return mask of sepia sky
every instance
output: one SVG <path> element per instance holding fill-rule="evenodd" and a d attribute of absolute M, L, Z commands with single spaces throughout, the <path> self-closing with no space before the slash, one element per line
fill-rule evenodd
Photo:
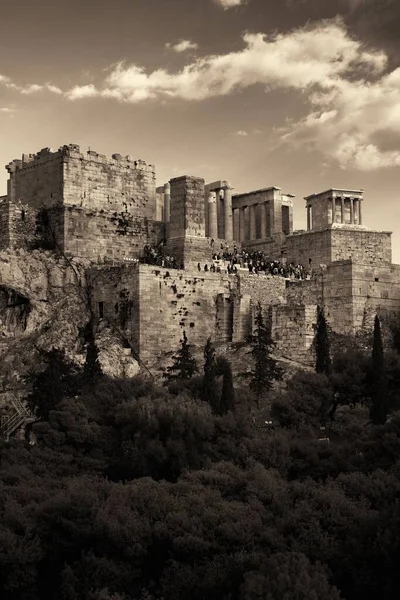
<path fill-rule="evenodd" d="M 0 27 L 0 164 L 47 146 L 54 149 L 71 142 L 110 155 L 116 152 L 155 163 L 158 184 L 185 173 L 211 180 L 228 179 L 237 193 L 274 185 L 295 196 L 295 228 L 305 227 L 304 196 L 332 187 L 365 189 L 364 223 L 373 228 L 393 231 L 393 259 L 400 263 L 400 205 L 398 201 L 400 169 L 400 0 L 68 0 L 64 2 L 19 0 L 15 7 L 4 2 Z M 6 191 L 6 170 L 0 174 L 0 195 Z"/>

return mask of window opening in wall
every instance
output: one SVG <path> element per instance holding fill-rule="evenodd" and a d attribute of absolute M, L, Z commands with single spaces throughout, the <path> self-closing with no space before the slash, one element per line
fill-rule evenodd
<path fill-rule="evenodd" d="M 21 221 L 24 221 L 25 219 L 25 210 L 22 209 L 21 212 Z"/>
<path fill-rule="evenodd" d="M 377 276 L 375 279 L 375 282 L 379 282 L 379 278 Z"/>
<path fill-rule="evenodd" d="M 103 318 L 104 316 L 104 302 L 98 302 L 98 314 L 99 318 Z"/>

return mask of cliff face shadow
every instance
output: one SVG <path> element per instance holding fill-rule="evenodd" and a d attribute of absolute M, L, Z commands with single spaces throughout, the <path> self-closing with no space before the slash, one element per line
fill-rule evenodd
<path fill-rule="evenodd" d="M 13 289 L 5 286 L 0 286 L 0 336 L 8 338 L 11 337 L 17 337 L 24 334 L 27 328 L 29 316 L 31 312 L 31 305 L 30 300 Z"/>

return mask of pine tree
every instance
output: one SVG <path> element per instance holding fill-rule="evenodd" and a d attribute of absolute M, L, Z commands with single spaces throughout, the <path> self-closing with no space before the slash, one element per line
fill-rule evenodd
<path fill-rule="evenodd" d="M 265 324 L 261 305 L 259 302 L 256 309 L 255 324 L 255 329 L 253 334 L 250 338 L 251 352 L 254 362 L 254 367 L 251 373 L 250 387 L 256 394 L 258 403 L 263 392 L 271 389 L 273 381 L 282 378 L 282 371 L 277 362 L 271 356 L 274 345 L 271 335 L 270 328 Z"/>
<path fill-rule="evenodd" d="M 318 306 L 317 311 L 317 323 L 315 340 L 316 356 L 316 366 L 315 368 L 317 373 L 321 373 L 329 375 L 331 371 L 330 344 L 329 338 L 328 325 L 322 308 Z"/>
<path fill-rule="evenodd" d="M 374 324 L 372 358 L 372 365 L 369 380 L 371 405 L 370 410 L 370 417 L 373 423 L 378 424 L 383 424 L 386 422 L 388 410 L 387 396 L 388 392 L 387 388 L 385 372 L 385 367 L 381 329 L 379 317 L 376 314 Z"/>
<path fill-rule="evenodd" d="M 213 410 L 218 403 L 218 393 L 216 379 L 216 371 L 215 350 L 211 342 L 211 338 L 208 338 L 207 342 L 204 348 L 204 373 L 202 385 L 202 399 L 210 404 Z"/>
<path fill-rule="evenodd" d="M 192 378 L 194 374 L 198 372 L 198 368 L 195 359 L 192 357 L 187 339 L 186 332 L 183 330 L 183 338 L 180 340 L 181 346 L 176 355 L 173 356 L 173 364 L 167 368 L 163 375 L 163 376 L 168 382 L 180 380 L 188 380 Z"/>

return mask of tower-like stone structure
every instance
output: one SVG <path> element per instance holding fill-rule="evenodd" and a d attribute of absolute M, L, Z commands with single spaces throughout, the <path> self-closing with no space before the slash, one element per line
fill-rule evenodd
<path fill-rule="evenodd" d="M 192 176 L 183 176 L 170 180 L 170 218 L 167 230 L 167 239 L 165 252 L 174 256 L 179 264 L 189 265 L 195 263 L 210 263 L 212 252 L 209 242 L 205 235 L 206 231 L 204 191 L 204 179 Z"/>
<path fill-rule="evenodd" d="M 363 223 L 362 214 L 363 190 L 357 190 L 334 188 L 305 197 L 307 214 L 307 231 L 294 232 L 294 234 L 286 237 L 284 251 L 288 261 L 297 262 L 317 268 L 320 264 L 327 265 L 333 262 L 348 260 L 364 265 L 380 265 L 391 263 L 391 232 L 377 231 L 366 227 Z"/>
<path fill-rule="evenodd" d="M 307 223 L 307 231 L 319 230 L 331 227 L 353 226 L 362 227 L 362 212 L 363 190 L 330 189 L 323 192 L 311 195 L 306 197 Z"/>

